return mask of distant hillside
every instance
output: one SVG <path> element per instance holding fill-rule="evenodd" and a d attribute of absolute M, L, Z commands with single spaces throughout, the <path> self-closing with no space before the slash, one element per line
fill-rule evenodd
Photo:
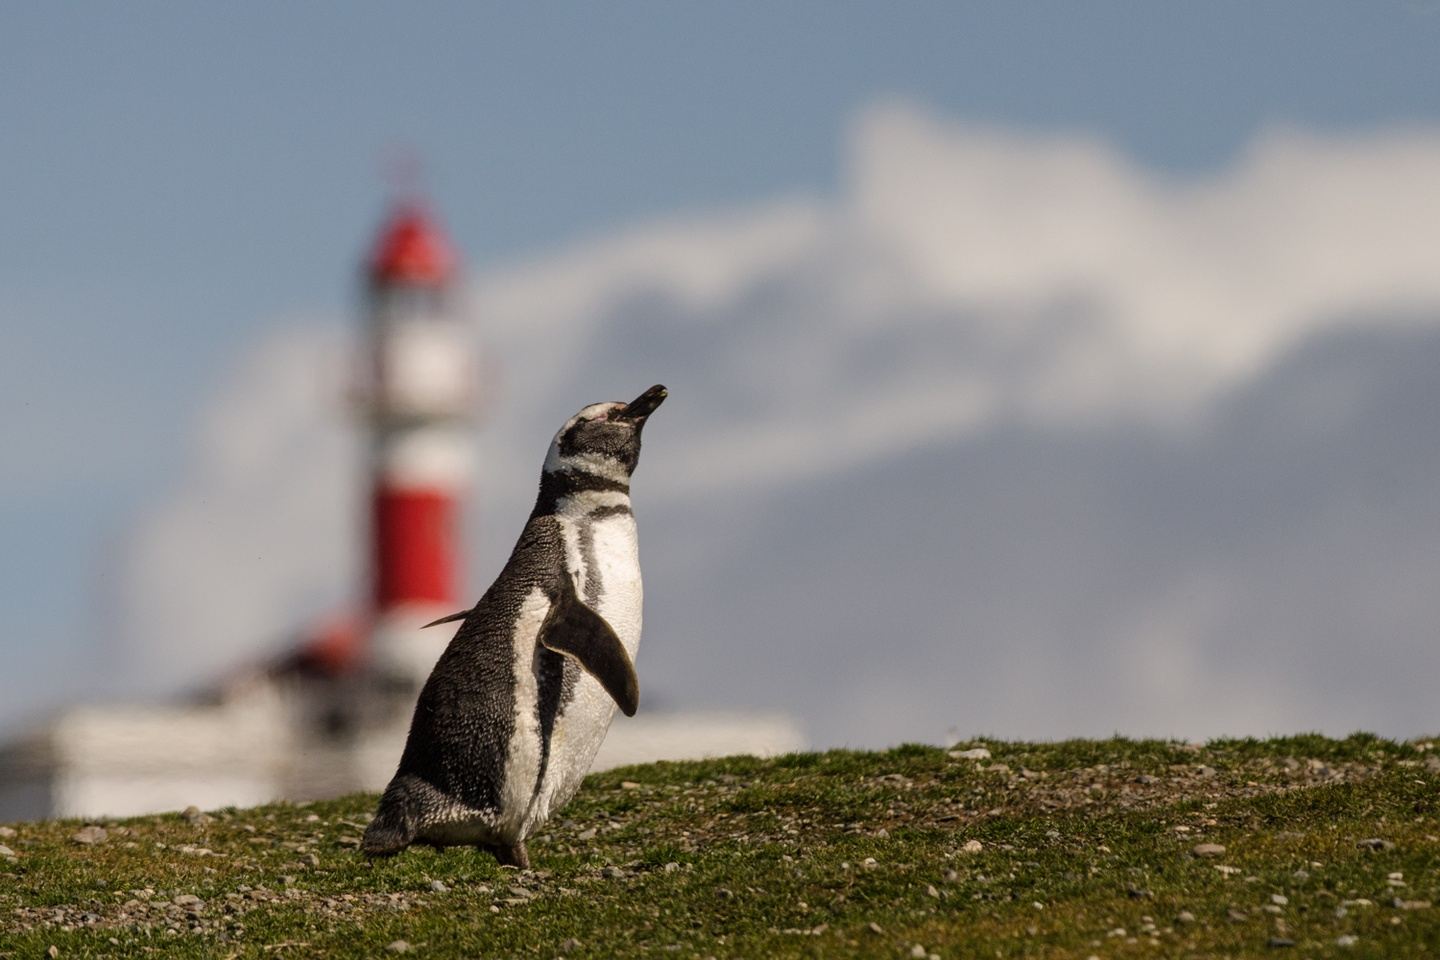
<path fill-rule="evenodd" d="M 1164 956 L 1431 957 L 1440 938 L 1440 749 L 1358 735 L 1340 741 L 1312 737 L 1185 744 L 1119 740 L 1038 744 L 977 741 L 951 751 L 925 747 L 632 767 L 589 778 L 580 796 L 529 848 L 537 869 L 518 873 L 472 851 L 415 849 L 395 859 L 369 863 L 356 850 L 374 797 L 117 821 L 16 824 L 0 832 L 0 956 L 372 957 L 406 953 L 422 957 L 1159 957 Z"/>

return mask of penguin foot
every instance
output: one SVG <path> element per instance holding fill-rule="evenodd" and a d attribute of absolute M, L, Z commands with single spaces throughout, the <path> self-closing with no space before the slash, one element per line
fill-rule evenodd
<path fill-rule="evenodd" d="M 531 865 L 525 843 L 522 839 L 511 845 L 483 845 L 482 848 L 493 854 L 501 866 L 512 866 L 521 869 L 530 869 Z"/>

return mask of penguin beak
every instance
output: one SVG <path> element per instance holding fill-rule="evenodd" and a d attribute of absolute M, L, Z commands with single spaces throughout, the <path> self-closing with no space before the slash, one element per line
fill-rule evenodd
<path fill-rule="evenodd" d="M 643 422 L 668 397 L 668 391 L 664 386 L 656 384 L 646 391 L 619 411 L 610 415 L 612 420 L 622 420 Z"/>

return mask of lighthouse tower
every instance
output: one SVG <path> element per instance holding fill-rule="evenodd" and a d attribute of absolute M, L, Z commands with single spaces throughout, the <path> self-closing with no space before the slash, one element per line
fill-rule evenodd
<path fill-rule="evenodd" d="M 471 452 L 467 422 L 474 403 L 472 365 L 465 333 L 450 304 L 456 259 L 437 225 L 421 205 L 411 202 L 398 204 L 383 227 L 367 265 L 369 383 L 366 392 L 370 448 L 371 498 L 370 666 L 374 675 L 404 694 L 422 685 L 451 635 L 443 630 L 420 630 L 421 625 L 460 608 L 460 499 L 470 482 Z"/>

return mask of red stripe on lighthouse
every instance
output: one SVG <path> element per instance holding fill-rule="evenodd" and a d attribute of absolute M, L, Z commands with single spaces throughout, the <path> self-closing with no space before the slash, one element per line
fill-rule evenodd
<path fill-rule="evenodd" d="M 448 491 L 381 488 L 375 492 L 373 501 L 374 599 L 378 612 L 412 603 L 454 604 L 457 593 L 458 569 L 458 504 Z"/>

